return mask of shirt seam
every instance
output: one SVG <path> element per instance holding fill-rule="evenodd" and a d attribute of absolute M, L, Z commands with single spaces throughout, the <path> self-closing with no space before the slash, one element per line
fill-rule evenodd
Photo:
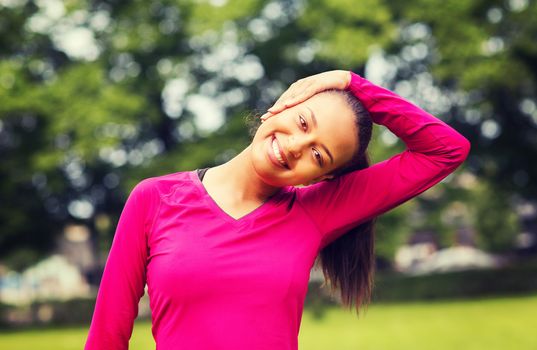
<path fill-rule="evenodd" d="M 299 190 L 295 189 L 296 192 L 297 190 L 297 201 L 308 218 L 313 224 L 315 228 L 320 239 L 320 243 L 319 247 L 323 244 L 321 244 L 324 240 L 324 236 L 322 231 L 317 223 L 313 218 L 302 202 L 302 199 Z"/>
<path fill-rule="evenodd" d="M 162 206 L 162 201 L 163 203 L 159 193 L 158 198 L 158 204 L 150 224 L 148 231 L 148 241 L 149 243 L 149 238 L 152 236 L 154 228 L 156 222 Z M 148 243 L 148 247 L 149 249 L 149 245 Z"/>

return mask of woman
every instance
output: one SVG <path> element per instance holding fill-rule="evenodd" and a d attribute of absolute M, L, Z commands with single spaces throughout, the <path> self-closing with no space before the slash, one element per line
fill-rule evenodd
<path fill-rule="evenodd" d="M 152 314 L 152 331 L 158 349 L 298 349 L 297 340 L 310 271 L 318 255 L 321 259 L 323 269 L 332 286 L 340 288 L 343 302 L 350 307 L 354 301 L 357 308 L 369 300 L 373 267 L 373 248 L 372 225 L 374 218 L 430 188 L 456 169 L 467 157 L 470 147 L 469 141 L 446 124 L 386 89 L 379 87 L 349 71 L 331 71 L 303 79 L 291 86 L 265 116 L 250 145 L 228 162 L 212 168 L 181 172 L 144 180 L 135 187 L 128 199 L 120 219 L 103 275 L 85 349 L 127 349 L 137 311 L 137 305 L 147 282 Z M 384 125 L 406 143 L 407 150 L 369 168 L 366 151 L 371 135 L 371 122 Z"/>

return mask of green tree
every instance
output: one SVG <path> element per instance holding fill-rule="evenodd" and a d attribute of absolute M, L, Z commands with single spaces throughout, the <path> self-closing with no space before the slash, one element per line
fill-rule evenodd
<path fill-rule="evenodd" d="M 49 250 L 66 221 L 80 221 L 91 227 L 98 247 L 106 251 L 125 196 L 135 183 L 145 177 L 216 164 L 232 157 L 249 143 L 244 116 L 265 109 L 295 79 L 329 69 L 350 69 L 362 74 L 376 75 L 381 83 L 410 98 L 461 131 L 472 143 L 472 152 L 466 168 L 492 184 L 483 192 L 521 193 L 528 197 L 535 197 L 535 161 L 536 146 L 535 61 L 535 3 L 531 1 L 472 1 L 468 2 L 420 0 L 400 2 L 334 0 L 216 1 L 39 1 L 8 1 L 0 10 L 0 169 L 2 202 L 11 204 L 0 215 L 0 257 L 19 269 Z M 453 178 L 439 185 L 438 197 L 414 200 L 382 217 L 378 228 L 379 253 L 389 260 L 398 244 L 405 241 L 413 228 L 432 227 L 446 237 L 456 228 L 440 219 L 451 201 L 463 191 Z M 383 127 L 376 126 L 371 152 L 374 161 L 380 161 L 404 149 Z M 407 214 L 416 210 L 427 213 L 424 223 Z"/>

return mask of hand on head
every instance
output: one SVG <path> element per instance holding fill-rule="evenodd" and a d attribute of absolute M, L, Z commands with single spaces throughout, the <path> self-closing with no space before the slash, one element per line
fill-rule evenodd
<path fill-rule="evenodd" d="M 341 70 L 334 70 L 321 73 L 300 79 L 291 85 L 280 97 L 272 107 L 268 109 L 268 112 L 261 116 L 261 122 L 278 113 L 288 108 L 305 101 L 314 95 L 325 90 L 334 89 L 344 90 L 350 85 L 351 75 L 349 71 Z"/>

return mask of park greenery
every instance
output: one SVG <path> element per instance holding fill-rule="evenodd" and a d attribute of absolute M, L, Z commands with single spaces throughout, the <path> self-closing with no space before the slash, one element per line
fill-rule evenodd
<path fill-rule="evenodd" d="M 537 124 L 537 48 L 535 44 L 537 5 L 534 0 L 414 0 L 410 1 L 350 0 L 188 0 L 120 1 L 0 0 L 0 200 L 0 261 L 18 271 L 48 254 L 67 223 L 81 223 L 90 227 L 96 253 L 108 250 L 119 214 L 129 190 L 143 178 L 218 164 L 231 158 L 250 142 L 245 116 L 262 113 L 295 79 L 330 69 L 350 69 L 404 95 L 454 127 L 472 142 L 472 151 L 466 163 L 439 185 L 381 217 L 377 229 L 377 250 L 379 257 L 391 262 L 395 250 L 414 230 L 434 230 L 443 246 L 453 245 L 456 231 L 467 226 L 476 231 L 479 246 L 491 252 L 510 252 L 521 224 L 513 208 L 517 201 L 534 199 L 537 194 Z M 381 126 L 377 126 L 370 150 L 372 159 L 377 163 L 404 149 L 404 145 Z"/>
<path fill-rule="evenodd" d="M 331 307 L 321 320 L 308 310 L 304 312 L 299 337 L 299 348 L 308 350 L 333 349 L 349 350 L 354 349 L 417 350 L 462 348 L 467 349 L 512 350 L 526 350 L 535 349 L 537 341 L 531 334 L 537 300 L 537 296 L 458 301 L 445 301 L 432 303 L 376 304 L 371 306 L 364 317 L 358 318 L 353 314 L 338 307 Z M 87 335 L 87 326 L 71 326 L 54 328 L 17 331 L 0 332 L 0 342 L 7 349 L 18 350 L 38 348 L 44 350 L 69 350 L 80 349 Z M 155 347 L 155 342 L 152 337 L 150 321 L 136 321 L 128 349 L 150 349 Z"/>

